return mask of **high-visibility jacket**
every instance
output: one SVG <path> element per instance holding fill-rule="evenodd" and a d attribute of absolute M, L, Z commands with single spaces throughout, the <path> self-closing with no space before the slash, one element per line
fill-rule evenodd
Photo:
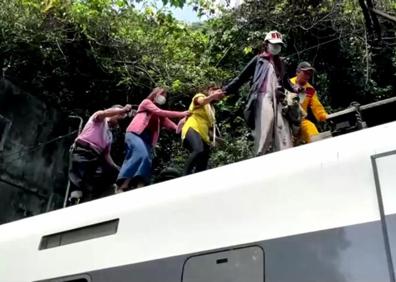
<path fill-rule="evenodd" d="M 310 107 L 315 117 L 318 121 L 325 121 L 327 118 L 327 113 L 323 106 L 319 100 L 317 93 L 315 89 L 312 85 L 307 82 L 304 86 L 301 86 L 306 90 L 304 94 L 299 94 L 300 96 L 300 103 L 305 112 L 307 112 L 308 108 Z M 290 79 L 292 86 L 294 86 L 298 83 L 296 81 L 297 77 L 294 77 Z"/>

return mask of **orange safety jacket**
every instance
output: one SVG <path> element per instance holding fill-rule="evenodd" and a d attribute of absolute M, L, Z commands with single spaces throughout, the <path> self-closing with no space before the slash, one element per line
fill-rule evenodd
<path fill-rule="evenodd" d="M 315 89 L 312 85 L 307 82 L 304 86 L 301 86 L 306 90 L 305 94 L 301 94 L 305 97 L 300 96 L 300 103 L 305 112 L 307 112 L 308 108 L 309 107 L 310 107 L 315 117 L 318 121 L 325 121 L 327 118 L 327 113 L 323 106 L 319 100 L 317 93 Z M 296 81 L 297 77 L 294 77 L 290 79 L 292 86 L 294 86 L 298 83 Z"/>

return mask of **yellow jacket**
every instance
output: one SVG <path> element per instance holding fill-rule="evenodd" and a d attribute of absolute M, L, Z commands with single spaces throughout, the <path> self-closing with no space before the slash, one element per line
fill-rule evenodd
<path fill-rule="evenodd" d="M 191 128 L 198 132 L 204 142 L 210 144 L 210 140 L 209 133 L 210 129 L 213 128 L 215 121 L 215 117 L 214 110 L 210 104 L 206 104 L 202 106 L 197 106 L 194 101 L 200 97 L 205 98 L 206 96 L 201 93 L 197 93 L 193 98 L 191 103 L 189 107 L 189 112 L 192 114 L 187 119 L 182 129 L 182 140 L 184 140 L 189 128 Z"/>
<path fill-rule="evenodd" d="M 313 89 L 310 91 L 306 91 L 306 93 L 301 95 L 300 93 L 300 103 L 305 112 L 307 112 L 308 108 L 309 107 L 310 107 L 316 119 L 320 121 L 325 121 L 327 118 L 327 113 L 323 106 L 319 100 L 318 96 L 316 91 L 312 85 L 308 83 L 307 83 L 302 87 L 306 90 L 310 88 Z M 296 85 L 296 81 L 297 77 L 294 77 L 290 79 L 290 81 L 293 86 Z"/>

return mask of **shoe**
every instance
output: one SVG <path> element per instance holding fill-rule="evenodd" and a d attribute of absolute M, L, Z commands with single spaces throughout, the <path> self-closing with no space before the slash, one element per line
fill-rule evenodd
<path fill-rule="evenodd" d="M 125 192 L 124 191 L 124 190 L 120 188 L 115 184 L 113 184 L 114 190 L 114 194 L 117 194 Z"/>
<path fill-rule="evenodd" d="M 83 192 L 79 190 L 74 190 L 76 191 L 71 192 L 70 196 L 68 200 L 68 206 L 71 206 L 79 204 L 83 195 Z"/>

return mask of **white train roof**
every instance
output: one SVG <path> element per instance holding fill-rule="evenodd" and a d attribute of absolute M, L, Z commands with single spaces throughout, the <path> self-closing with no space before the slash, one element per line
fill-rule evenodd
<path fill-rule="evenodd" d="M 378 220 L 380 219 L 370 155 L 396 150 L 396 122 L 387 124 L 229 165 L 109 197 L 68 208 L 47 213 L 0 226 L 0 275 L 3 281 L 29 281 L 144 261 L 245 243 Z M 43 236 L 109 220 L 120 218 L 117 234 L 39 251 L 39 243 Z"/>

